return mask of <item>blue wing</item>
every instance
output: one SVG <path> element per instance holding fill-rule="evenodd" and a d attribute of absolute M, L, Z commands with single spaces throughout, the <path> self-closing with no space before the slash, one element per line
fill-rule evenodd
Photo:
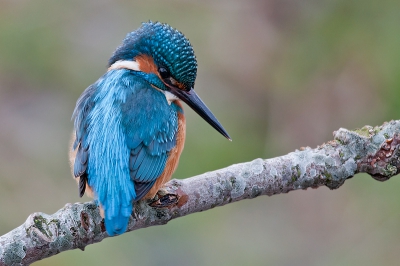
<path fill-rule="evenodd" d="M 87 134 L 87 120 L 88 114 L 92 108 L 94 104 L 91 98 L 92 98 L 96 88 L 95 86 L 91 85 L 82 94 L 78 100 L 72 117 L 74 121 L 75 133 L 75 140 L 73 144 L 73 149 L 77 150 L 74 164 L 73 173 L 75 177 L 80 177 L 79 188 L 79 194 L 81 198 L 84 195 L 86 186 L 87 176 L 86 172 L 89 152 L 88 151 L 88 144 L 85 137 Z"/>
<path fill-rule="evenodd" d="M 74 175 L 86 178 L 89 185 L 94 191 L 96 197 L 104 209 L 106 229 L 109 235 L 125 233 L 132 208 L 132 202 L 141 199 L 151 188 L 164 169 L 170 152 L 176 144 L 176 136 L 178 125 L 177 111 L 181 111 L 179 107 L 173 104 L 168 104 L 163 93 L 153 88 L 143 80 L 127 70 L 113 70 L 108 72 L 93 85 L 86 89 L 78 101 L 73 115 L 76 134 L 74 149 L 78 149 L 74 165 Z M 82 185 L 80 190 L 82 194 Z"/>
<path fill-rule="evenodd" d="M 127 142 L 130 149 L 130 155 L 129 166 L 131 179 L 134 181 L 136 194 L 136 201 L 141 199 L 151 188 L 164 169 L 170 152 L 176 146 L 176 136 L 178 125 L 178 119 L 177 112 L 182 110 L 174 104 L 168 105 L 165 99 L 165 96 L 152 88 L 148 90 L 142 89 L 135 98 L 140 100 L 132 102 L 132 106 L 127 105 L 126 112 L 127 114 L 125 123 L 126 129 Z M 149 94 L 151 99 L 145 100 Z M 147 134 L 142 133 L 147 131 Z M 151 104 L 148 103 L 152 100 Z"/>

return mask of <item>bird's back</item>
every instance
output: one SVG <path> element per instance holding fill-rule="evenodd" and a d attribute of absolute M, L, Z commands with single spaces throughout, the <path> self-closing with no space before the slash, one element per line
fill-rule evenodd
<path fill-rule="evenodd" d="M 148 192 L 164 170 L 171 150 L 175 147 L 178 128 L 178 114 L 182 112 L 180 106 L 173 103 L 169 105 L 162 93 L 152 88 L 149 84 L 129 70 L 121 69 L 109 71 L 93 85 L 86 90 L 78 101 L 73 115 L 77 134 L 74 147 L 78 149 L 74 167 L 74 176 L 86 175 L 88 185 L 95 191 L 95 196 L 104 210 L 107 231 L 110 235 L 119 234 L 125 231 L 132 209 L 132 202 L 140 199 Z"/>

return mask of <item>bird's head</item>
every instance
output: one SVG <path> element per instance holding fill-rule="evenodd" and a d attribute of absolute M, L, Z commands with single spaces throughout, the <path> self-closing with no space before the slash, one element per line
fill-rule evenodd
<path fill-rule="evenodd" d="M 183 101 L 188 105 L 220 133 L 227 138 L 230 139 L 228 134 L 212 113 L 197 95 L 193 89 L 197 73 L 197 61 L 192 47 L 189 41 L 182 33 L 166 24 L 149 22 L 143 23 L 140 28 L 133 32 L 129 33 L 123 41 L 122 45 L 116 49 L 109 61 L 109 69 L 119 69 L 121 68 L 133 70 L 153 86 L 153 88 L 163 92 L 166 98 L 169 103 L 179 99 Z"/>

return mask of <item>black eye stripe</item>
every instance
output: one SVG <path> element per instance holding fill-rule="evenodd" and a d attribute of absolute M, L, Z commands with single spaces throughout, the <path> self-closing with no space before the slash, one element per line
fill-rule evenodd
<path fill-rule="evenodd" d="M 173 86 L 177 86 L 178 84 L 178 82 L 174 79 L 169 71 L 165 67 L 161 66 L 158 69 L 158 71 L 160 75 L 164 82 L 168 84 Z"/>
<path fill-rule="evenodd" d="M 170 77 L 171 76 L 169 72 L 166 68 L 162 67 L 159 67 L 158 71 L 162 79 L 166 79 Z"/>

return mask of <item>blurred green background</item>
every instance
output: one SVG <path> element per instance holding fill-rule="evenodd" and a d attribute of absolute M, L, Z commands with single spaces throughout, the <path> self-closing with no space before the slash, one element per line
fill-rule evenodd
<path fill-rule="evenodd" d="M 70 175 L 67 156 L 69 137 L 73 126 L 70 119 L 76 100 L 84 89 L 105 72 L 108 58 L 127 33 L 139 27 L 141 22 L 150 20 L 165 22 L 182 31 L 190 40 L 196 52 L 199 66 L 196 90 L 229 132 L 234 142 L 227 141 L 187 107 L 187 141 L 175 178 L 185 178 L 240 162 L 283 155 L 302 146 L 314 147 L 332 139 L 332 132 L 341 127 L 353 129 L 367 125 L 379 125 L 386 121 L 400 118 L 400 1 L 346 0 L 296 0 L 150 1 L 65 0 L 55 1 L 0 0 L 0 236 L 23 223 L 31 212 L 41 211 L 52 214 L 69 202 L 88 201 L 86 197 L 80 200 L 75 182 Z M 400 223 L 398 177 L 381 184 L 366 175 L 357 175 L 335 191 L 323 188 L 248 200 L 174 220 L 166 225 L 139 230 L 89 246 L 83 251 L 68 251 L 39 262 L 34 265 L 396 265 L 400 259 Z"/>

